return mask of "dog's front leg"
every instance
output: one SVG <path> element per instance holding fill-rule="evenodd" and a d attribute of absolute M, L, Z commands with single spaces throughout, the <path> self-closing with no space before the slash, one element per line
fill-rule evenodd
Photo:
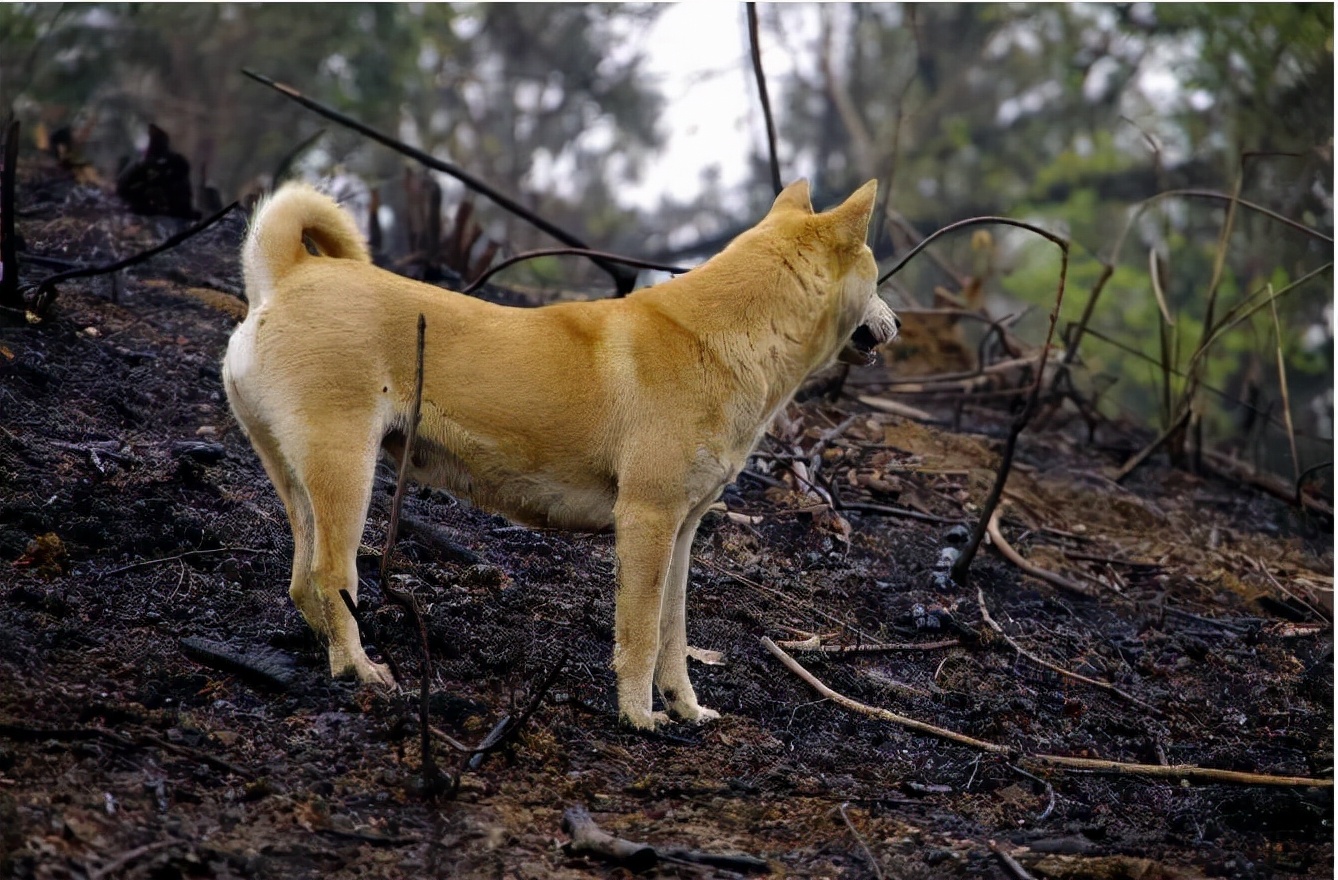
<path fill-rule="evenodd" d="M 674 515 L 657 505 L 620 500 L 615 508 L 616 549 L 618 562 L 618 584 L 616 592 L 614 666 L 617 678 L 619 715 L 622 720 L 638 729 L 653 729 L 657 723 L 668 721 L 665 714 L 651 712 L 653 681 L 660 644 L 662 595 L 682 517 Z"/>
<path fill-rule="evenodd" d="M 701 516 L 700 512 L 694 511 L 681 526 L 677 536 L 663 594 L 660 616 L 660 647 L 656 670 L 656 683 L 667 709 L 671 715 L 684 721 L 701 722 L 718 718 L 720 713 L 699 704 L 688 674 L 686 659 L 686 597 L 692 545 Z"/>

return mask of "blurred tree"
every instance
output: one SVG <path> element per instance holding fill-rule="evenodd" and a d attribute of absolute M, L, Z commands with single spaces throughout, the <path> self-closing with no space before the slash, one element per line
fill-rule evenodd
<path fill-rule="evenodd" d="M 764 23 L 795 61 L 793 72 L 778 82 L 782 161 L 789 176 L 812 175 L 818 195 L 845 192 L 872 176 L 884 181 L 883 198 L 924 233 L 967 216 L 998 213 L 1042 221 L 1070 235 L 1077 245 L 1065 318 L 1076 319 L 1101 269 L 1094 255 L 1108 254 L 1133 205 L 1167 189 L 1189 186 L 1231 191 L 1247 151 L 1295 154 L 1251 158 L 1245 166 L 1243 195 L 1332 235 L 1333 7 L 1326 4 L 1139 4 L 843 4 L 764 7 Z M 1149 249 L 1159 253 L 1181 367 L 1202 336 L 1225 204 L 1174 199 L 1161 202 L 1134 225 L 1096 316 L 1094 328 L 1154 360 L 1160 360 L 1160 319 L 1148 272 Z M 1253 213 L 1241 210 L 1235 218 L 1215 314 L 1275 278 L 1281 285 L 1332 258 L 1332 248 Z M 987 260 L 963 237 L 939 248 L 964 276 L 991 273 L 988 286 L 996 313 L 1050 304 L 1057 268 L 1053 248 L 1016 230 L 996 231 Z M 1313 400 L 1332 390 L 1331 299 L 1320 286 L 1278 302 L 1291 338 L 1293 396 Z M 1277 413 L 1277 381 L 1269 372 L 1275 339 L 1266 312 L 1213 347 L 1205 376 L 1211 384 L 1243 397 L 1252 382 L 1260 405 Z M 1082 349 L 1089 368 L 1121 377 L 1116 400 L 1132 413 L 1155 414 L 1162 394 L 1160 372 L 1117 348 L 1090 339 Z M 923 260 L 897 280 L 926 305 L 933 287 L 957 280 Z M 881 257 L 904 250 L 914 237 L 886 222 L 876 244 Z M 1225 409 L 1209 411 L 1221 434 L 1232 429 Z M 766 191 L 764 164 L 758 156 L 752 191 Z M 1332 430 L 1322 420 L 1301 419 L 1312 433 Z"/>
<path fill-rule="evenodd" d="M 553 192 L 551 210 L 577 228 L 581 217 L 610 210 L 609 185 L 638 171 L 639 159 L 660 141 L 655 125 L 658 96 L 640 76 L 641 57 L 627 50 L 626 35 L 652 21 L 656 7 L 571 4 L 343 4 L 319 11 L 302 4 L 149 4 L 92 4 L 67 8 L 24 4 L 0 7 L 0 99 L 29 119 L 54 127 L 73 123 L 85 132 L 83 151 L 110 170 L 130 155 L 151 121 L 167 131 L 199 177 L 205 175 L 229 198 L 276 169 L 286 154 L 326 124 L 239 75 L 239 68 L 252 67 L 385 131 L 446 155 L 504 189 L 536 201 L 540 192 Z M 350 133 L 332 130 L 306 159 L 320 171 L 342 166 L 381 187 L 392 206 L 401 198 L 401 158 Z M 529 230 L 488 211 L 495 237 L 525 241 Z"/>

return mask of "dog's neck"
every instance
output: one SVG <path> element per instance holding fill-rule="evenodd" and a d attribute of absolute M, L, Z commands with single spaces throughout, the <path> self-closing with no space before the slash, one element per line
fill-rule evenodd
<path fill-rule="evenodd" d="M 833 300 L 839 295 L 830 291 L 824 304 L 817 292 L 806 289 L 800 273 L 781 259 L 759 259 L 756 255 L 731 247 L 691 273 L 661 284 L 635 294 L 657 302 L 661 313 L 700 339 L 707 351 L 717 352 L 716 364 L 770 413 L 785 404 L 809 375 L 830 363 L 853 328 L 845 329 Z"/>

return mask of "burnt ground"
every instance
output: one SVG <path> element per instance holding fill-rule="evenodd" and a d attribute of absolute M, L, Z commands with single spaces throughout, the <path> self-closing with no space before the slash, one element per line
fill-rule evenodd
<path fill-rule="evenodd" d="M 989 488 L 1009 415 L 968 408 L 957 432 L 876 412 L 850 398 L 795 405 L 755 466 L 725 497 L 731 514 L 709 514 L 696 544 L 689 604 L 690 642 L 725 653 L 725 665 L 692 667 L 702 701 L 725 712 L 721 722 L 647 737 L 618 727 L 613 710 L 611 537 L 519 529 L 434 491 L 410 490 L 390 576 L 419 600 L 431 651 L 430 723 L 470 744 L 529 701 L 562 656 L 567 661 L 523 730 L 435 802 L 423 794 L 417 692 L 423 669 L 417 628 L 376 584 L 395 475 L 384 468 L 365 534 L 362 612 L 374 652 L 394 660 L 409 688 L 398 695 L 327 678 L 322 651 L 285 595 L 291 543 L 280 504 L 227 409 L 217 367 L 239 310 L 238 216 L 114 281 L 104 277 L 64 283 L 49 322 L 0 332 L 0 877 L 615 877 L 627 869 L 563 853 L 562 810 L 582 804 L 604 828 L 634 840 L 764 857 L 777 876 L 824 877 L 1151 878 L 1332 876 L 1333 790 L 1062 772 L 1021 774 L 1010 760 L 912 732 L 823 700 L 764 651 L 759 638 L 907 643 L 906 649 L 838 656 L 792 652 L 831 687 L 855 699 L 1027 752 L 1332 778 L 1332 524 L 1241 486 L 1172 469 L 1159 455 L 1120 486 L 1108 477 L 1144 437 L 1105 424 L 1093 442 L 1058 418 L 1024 435 L 1005 505 L 1004 532 L 1024 556 L 1093 590 L 1088 600 L 1028 577 L 986 548 L 966 589 L 936 576 L 939 557 Z M 29 168 L 20 184 L 20 228 L 30 253 L 95 263 L 140 251 L 178 227 L 126 213 L 108 195 Z M 783 454 L 820 445 L 818 477 L 839 485 L 841 498 L 920 514 L 820 510 L 786 467 Z M 986 630 L 974 588 L 981 585 L 992 616 L 1025 647 L 1059 665 L 1116 685 L 1154 710 L 1035 666 Z M 667 864 L 654 877 L 731 876 L 726 870 Z M 437 761 L 454 774 L 462 759 L 437 742 Z M 867 393 L 888 368 L 879 365 L 855 376 Z M 1022 868 L 1008 868 L 988 843 L 1013 853 Z M 25 283 L 52 271 L 27 261 Z"/>

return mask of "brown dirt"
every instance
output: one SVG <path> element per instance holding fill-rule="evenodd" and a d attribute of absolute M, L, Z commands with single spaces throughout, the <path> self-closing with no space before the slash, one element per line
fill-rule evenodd
<path fill-rule="evenodd" d="M 279 502 L 227 411 L 217 371 L 241 287 L 235 255 L 244 222 L 238 217 L 112 282 L 102 277 L 65 284 L 50 322 L 0 333 L 0 877 L 615 877 L 627 871 L 563 854 L 562 809 L 584 804 L 604 828 L 638 841 L 765 857 L 778 875 L 801 877 L 1012 877 L 988 841 L 1012 852 L 1034 877 L 1096 878 L 1332 876 L 1332 789 L 1205 784 L 1054 771 L 1038 782 L 998 759 L 854 714 L 819 698 L 764 651 L 758 638 L 794 639 L 810 632 L 911 643 L 958 638 L 956 647 L 799 659 L 838 692 L 1023 751 L 1330 777 L 1333 757 L 1332 629 L 1308 605 L 1331 614 L 1332 527 L 1246 489 L 1150 463 L 1119 487 L 1108 476 L 1139 441 L 1106 425 L 1093 445 L 1056 422 L 1024 437 L 1007 501 L 1004 532 L 1025 556 L 1099 592 L 1097 601 L 1076 598 L 1025 577 L 989 550 L 973 566 L 994 618 L 1028 648 L 1057 664 L 1116 684 L 1163 715 L 1037 668 L 985 632 L 974 592 L 934 576 L 953 524 L 881 514 L 821 511 L 773 454 L 725 495 L 730 510 L 756 519 L 710 515 L 697 541 L 688 612 L 691 642 L 726 653 L 726 666 L 693 666 L 702 700 L 726 713 L 720 723 L 645 737 L 617 727 L 613 712 L 611 538 L 519 529 L 432 491 L 410 491 L 405 514 L 435 524 L 483 562 L 466 563 L 416 528 L 403 533 L 391 571 L 420 601 L 432 651 L 430 721 L 461 740 L 477 743 L 503 714 L 525 704 L 562 655 L 568 663 L 519 737 L 463 777 L 456 797 L 423 797 L 416 688 L 394 696 L 326 677 L 322 652 L 286 597 L 290 540 Z M 797 405 L 766 449 L 786 453 L 859 412 L 828 448 L 818 475 L 834 481 L 843 500 L 888 504 L 951 520 L 969 517 L 990 483 L 1008 414 L 968 409 L 962 434 L 874 413 L 849 400 Z M 19 194 L 28 252 L 93 263 L 132 253 L 171 234 L 167 222 L 130 216 L 100 191 L 75 187 L 50 169 L 28 170 Z M 415 685 L 423 672 L 416 629 L 375 585 L 394 476 L 385 470 L 372 507 L 363 562 L 368 640 Z M 240 673 L 198 650 L 223 645 L 271 671 Z M 667 865 L 656 876 L 731 876 L 720 870 Z M 438 744 L 437 759 L 453 773 L 461 759 Z M 864 393 L 886 367 L 860 373 Z M 25 283 L 48 271 L 28 261 Z"/>

